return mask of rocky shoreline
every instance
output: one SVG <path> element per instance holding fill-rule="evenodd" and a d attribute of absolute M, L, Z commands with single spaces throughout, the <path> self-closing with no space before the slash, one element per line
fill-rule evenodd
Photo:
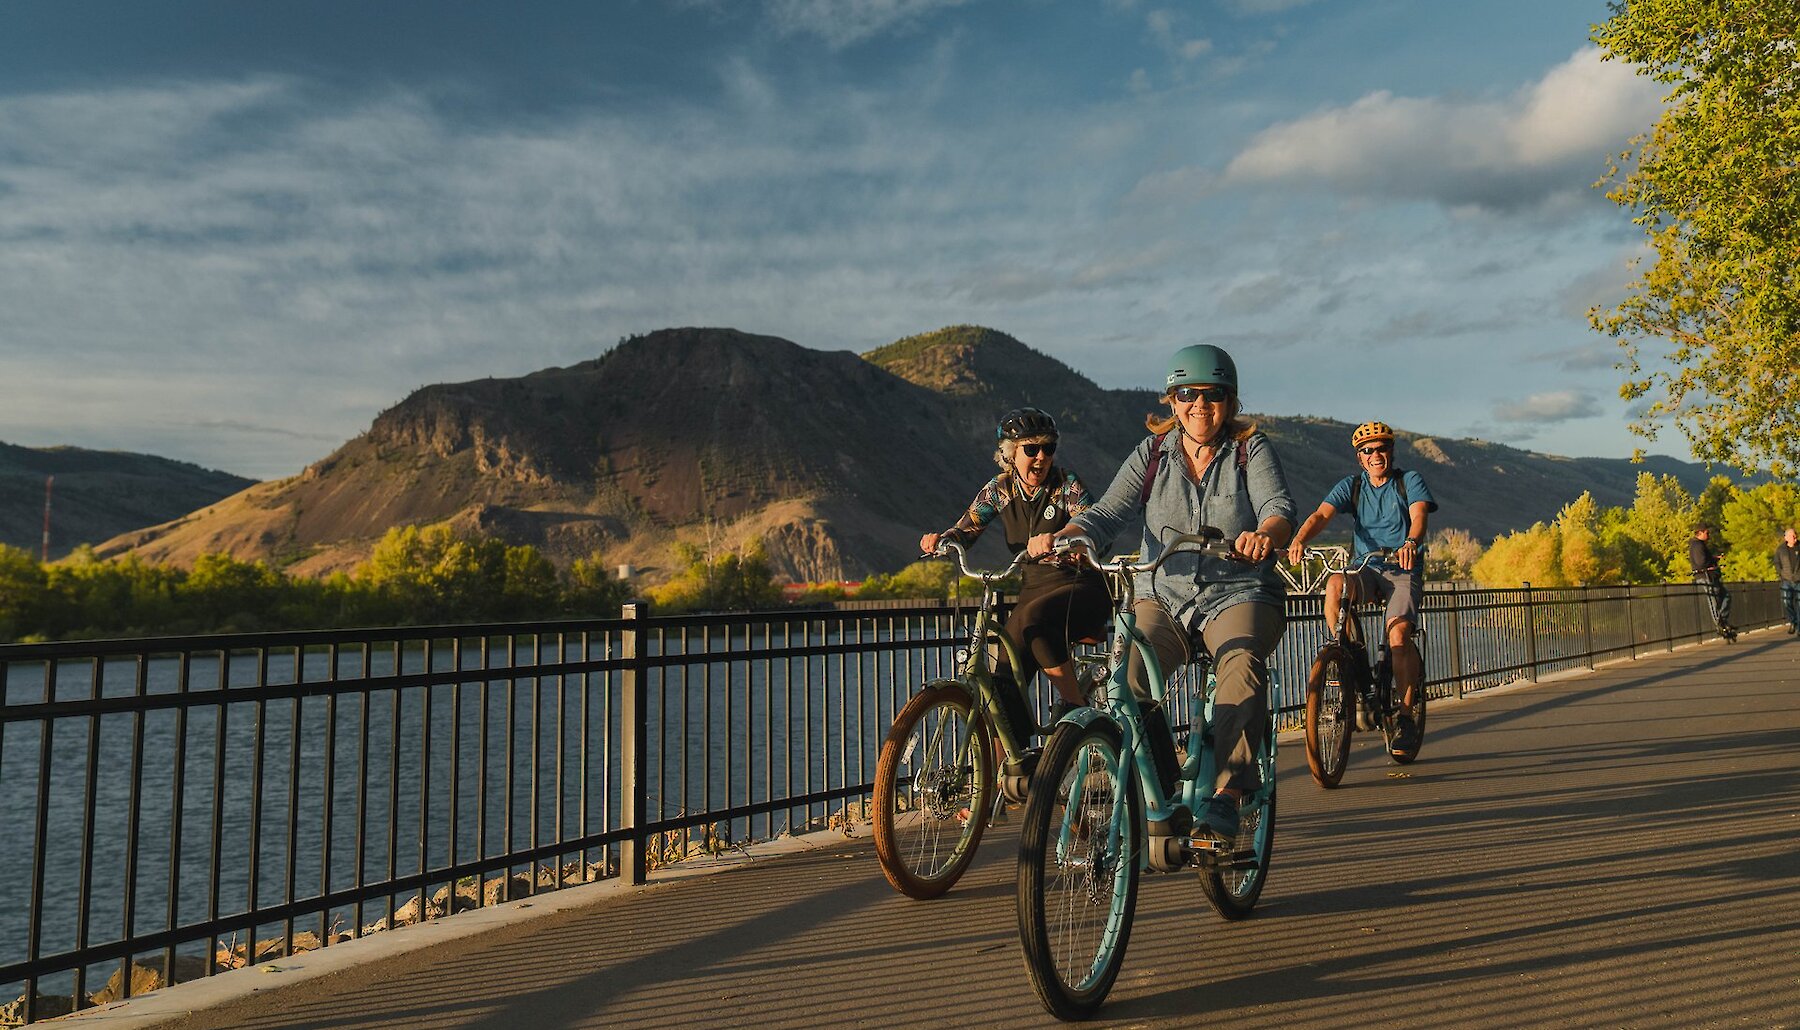
<path fill-rule="evenodd" d="M 470 877 L 456 884 L 454 893 L 449 885 L 441 886 L 428 900 L 416 893 L 390 914 L 354 929 L 335 929 L 323 939 L 310 929 L 293 933 L 291 951 L 285 935 L 239 943 L 234 937 L 221 941 L 208 962 L 202 955 L 175 955 L 172 971 L 160 960 L 130 962 L 130 992 L 124 990 L 125 969 L 117 967 L 101 989 L 87 994 L 80 1008 L 87 1009 L 201 977 L 266 962 L 460 912 L 524 898 L 542 892 L 613 877 L 618 874 L 617 857 L 609 854 L 603 862 L 537 866 L 535 874 L 522 871 L 480 880 Z M 75 1009 L 73 996 L 38 992 L 33 1022 L 70 1014 Z M 0 1006 L 0 1028 L 24 1026 L 25 994 Z M 676 852 L 699 849 L 712 839 L 710 831 L 701 842 L 674 844 Z"/>

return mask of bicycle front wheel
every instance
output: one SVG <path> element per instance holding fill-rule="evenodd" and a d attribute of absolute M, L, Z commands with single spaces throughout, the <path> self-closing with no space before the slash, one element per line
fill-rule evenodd
<path fill-rule="evenodd" d="M 884 876 L 897 891 L 916 899 L 936 898 L 953 886 L 970 864 L 986 825 L 996 785 L 992 731 L 966 687 L 955 681 L 933 683 L 915 695 L 899 713 L 882 747 L 876 770 L 873 819 L 876 850 Z"/>
<path fill-rule="evenodd" d="M 1086 726 L 1062 724 L 1047 743 L 1027 804 L 1023 821 L 1016 899 L 1019 928 L 1028 976 L 1048 1012 L 1064 1020 L 1085 1019 L 1105 1001 L 1122 965 L 1133 919 L 1143 833 L 1142 806 L 1129 762 L 1121 760 L 1121 733 L 1111 721 L 1099 720 Z"/>
<path fill-rule="evenodd" d="M 1347 656 L 1339 647 L 1329 646 L 1322 649 L 1312 665 L 1308 677 L 1305 710 L 1305 740 L 1308 765 L 1315 783 L 1327 789 L 1338 786 L 1346 769 L 1354 720 L 1354 687 L 1347 677 L 1348 667 Z"/>

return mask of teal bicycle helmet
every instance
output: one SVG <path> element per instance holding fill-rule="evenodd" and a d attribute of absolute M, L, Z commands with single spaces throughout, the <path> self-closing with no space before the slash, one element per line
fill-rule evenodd
<path fill-rule="evenodd" d="M 1189 345 L 1178 350 L 1170 357 L 1165 385 L 1166 391 L 1182 385 L 1219 385 L 1229 389 L 1234 395 L 1238 393 L 1238 378 L 1234 360 L 1222 349 L 1212 345 Z"/>

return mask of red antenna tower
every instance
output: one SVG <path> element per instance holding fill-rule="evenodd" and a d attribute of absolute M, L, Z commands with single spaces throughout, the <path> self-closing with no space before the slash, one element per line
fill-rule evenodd
<path fill-rule="evenodd" d="M 41 561 L 46 564 L 49 562 L 49 556 L 51 533 L 51 507 L 54 476 L 50 474 L 46 480 L 46 484 Z"/>

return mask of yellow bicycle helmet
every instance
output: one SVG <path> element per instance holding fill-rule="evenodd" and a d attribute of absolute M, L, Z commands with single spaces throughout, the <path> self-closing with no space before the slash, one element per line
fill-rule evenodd
<path fill-rule="evenodd" d="M 1365 443 L 1380 441 L 1392 442 L 1394 438 L 1394 431 L 1386 423 L 1378 421 L 1370 421 L 1358 426 L 1352 435 L 1352 447 L 1360 449 Z"/>

